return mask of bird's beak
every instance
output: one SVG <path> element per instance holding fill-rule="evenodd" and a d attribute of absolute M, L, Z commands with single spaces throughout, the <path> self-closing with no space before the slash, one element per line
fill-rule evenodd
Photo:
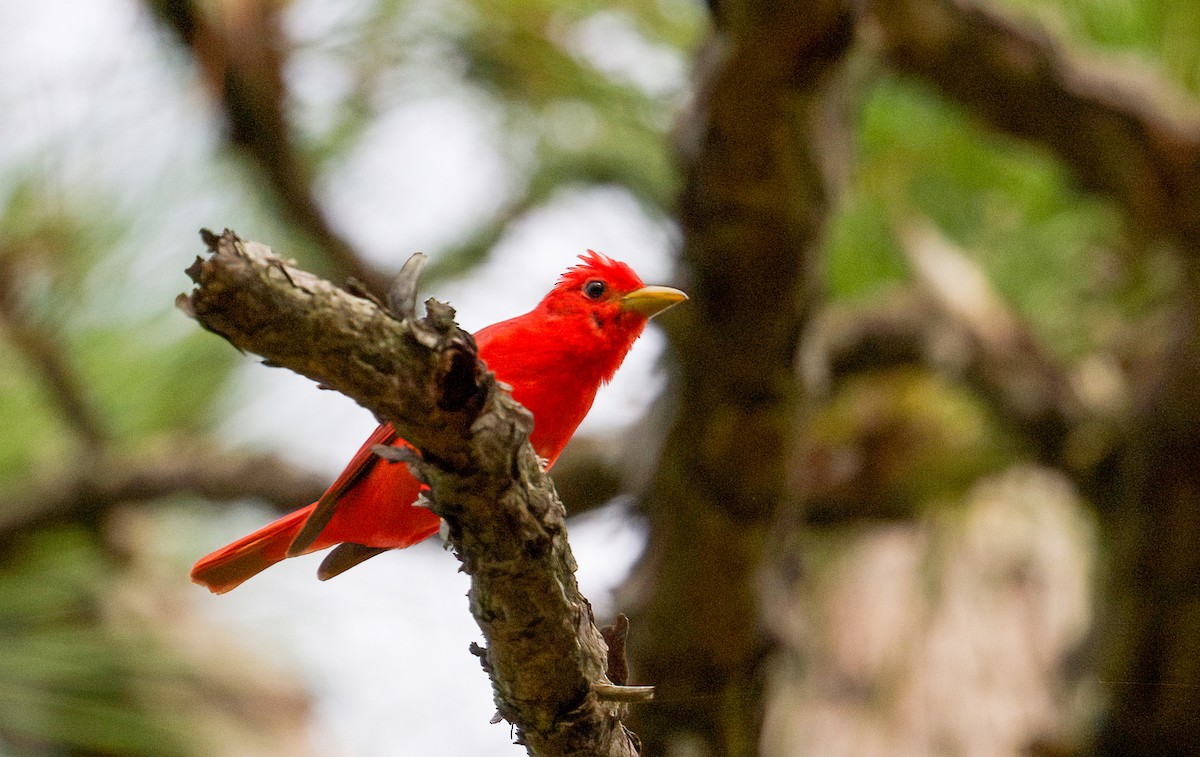
<path fill-rule="evenodd" d="M 656 315 L 675 305 L 688 299 L 685 293 L 677 289 L 661 286 L 646 286 L 625 295 L 621 300 L 622 308 L 642 314 L 647 318 L 651 318 Z"/>

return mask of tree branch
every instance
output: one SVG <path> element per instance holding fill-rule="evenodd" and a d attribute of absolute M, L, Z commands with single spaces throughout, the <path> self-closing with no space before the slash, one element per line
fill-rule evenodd
<path fill-rule="evenodd" d="M 283 215 L 316 242 L 339 274 L 360 281 L 369 290 L 379 295 L 387 289 L 388 275 L 363 257 L 347 239 L 335 230 L 314 195 L 310 172 L 299 155 L 287 114 L 287 93 L 284 71 L 286 61 L 279 16 L 282 5 L 272 0 L 254 0 L 205 4 L 189 0 L 145 0 L 152 12 L 176 34 L 197 61 L 211 95 L 224 111 L 230 145 L 242 150 L 274 194 Z"/>
<path fill-rule="evenodd" d="M 1167 93 L 1164 82 L 1138 83 L 1116 77 L 1110 67 L 1082 66 L 1045 34 L 1020 25 L 987 8 L 967 0 L 871 0 L 868 15 L 887 61 L 898 70 L 922 78 L 999 130 L 1045 145 L 1069 165 L 1085 186 L 1116 199 L 1137 228 L 1152 237 L 1161 236 L 1193 249 L 1200 236 L 1200 118 L 1194 108 L 1170 110 L 1150 95 Z"/>
<path fill-rule="evenodd" d="M 188 269 L 198 288 L 177 302 L 203 325 L 234 344 L 346 394 L 394 425 L 398 432 L 421 451 L 423 460 L 409 464 L 431 488 L 431 508 L 447 521 L 450 541 L 472 580 L 469 604 L 489 646 L 479 654 L 492 681 L 498 713 L 514 724 L 531 755 L 605 755 L 629 757 L 638 753 L 632 737 L 621 723 L 619 705 L 601 700 L 595 684 L 606 684 L 607 649 L 593 621 L 590 605 L 577 591 L 575 565 L 566 537 L 564 510 L 527 440 L 533 419 L 498 384 L 478 359 L 473 338 L 455 325 L 452 308 L 430 299 L 424 319 L 411 312 L 394 313 L 286 264 L 261 245 L 241 242 L 231 231 L 219 237 L 203 233 L 212 254 Z"/>
<path fill-rule="evenodd" d="M 176 494 L 193 494 L 213 500 L 258 498 L 276 506 L 294 508 L 298 505 L 316 499 L 327 486 L 323 476 L 299 469 L 274 455 L 236 455 L 207 444 L 183 443 L 151 453 L 136 455 L 102 453 L 80 459 L 74 458 L 65 466 L 16 488 L 3 496 L 4 504 L 0 511 L 0 535 L 39 527 L 52 520 L 91 520 L 116 504 L 147 501 Z"/>
<path fill-rule="evenodd" d="M 901 231 L 905 252 L 917 280 L 941 313 L 969 339 L 963 368 L 969 382 L 999 411 L 1001 417 L 1027 438 L 1043 463 L 1064 465 L 1063 455 L 1071 434 L 1083 419 L 1083 407 L 1067 374 L 1051 358 L 1036 335 L 996 292 L 984 272 L 932 226 L 913 223 Z"/>
<path fill-rule="evenodd" d="M 35 322 L 22 309 L 19 302 L 21 275 L 19 269 L 19 251 L 13 251 L 13 256 L 0 254 L 0 330 L 38 373 L 42 379 L 41 383 L 59 410 L 64 421 L 87 443 L 96 447 L 104 445 L 110 438 L 108 427 L 88 395 L 66 354 L 63 343 L 50 330 Z"/>

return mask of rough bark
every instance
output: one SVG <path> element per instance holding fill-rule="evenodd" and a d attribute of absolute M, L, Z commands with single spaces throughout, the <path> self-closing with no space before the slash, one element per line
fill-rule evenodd
<path fill-rule="evenodd" d="M 406 280 L 395 289 L 391 311 L 290 266 L 261 245 L 244 244 L 229 231 L 220 237 L 205 235 L 212 254 L 189 269 L 198 287 L 179 304 L 201 323 L 235 345 L 344 393 L 389 422 L 422 453 L 409 467 L 431 487 L 430 507 L 448 523 L 449 539 L 471 579 L 470 607 L 489 645 L 477 650 L 492 681 L 499 715 L 511 722 L 531 755 L 636 755 L 635 738 L 621 725 L 621 706 L 601 700 L 595 687 L 606 684 L 607 649 L 574 579 L 575 564 L 567 543 L 563 508 L 527 440 L 532 417 L 503 390 L 478 359 L 473 339 L 454 324 L 452 308 L 430 299 L 427 316 L 419 320 L 408 304 L 416 281 Z"/>
<path fill-rule="evenodd" d="M 820 134 L 832 75 L 852 41 L 853 21 L 848 3 L 728 3 L 719 5 L 716 35 L 707 49 L 708 71 L 689 122 L 684 124 L 686 182 L 681 202 L 685 266 L 690 269 L 692 306 L 669 324 L 679 363 L 678 404 L 656 476 L 643 502 L 651 527 L 648 547 L 621 596 L 640 626 L 630 645 L 634 673 L 658 685 L 659 701 L 635 714 L 649 753 L 756 755 L 762 714 L 766 663 L 776 646 L 763 623 L 758 591 L 771 522 L 793 500 L 786 477 L 799 401 L 794 355 L 814 290 L 813 255 L 820 241 L 829 204 Z"/>

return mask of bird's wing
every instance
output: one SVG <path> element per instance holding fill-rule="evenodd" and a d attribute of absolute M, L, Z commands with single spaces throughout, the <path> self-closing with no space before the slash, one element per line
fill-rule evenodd
<path fill-rule="evenodd" d="M 315 504 L 314 509 L 288 549 L 288 557 L 303 554 L 313 543 L 329 523 L 335 514 L 338 502 L 344 493 L 353 486 L 380 460 L 372 450 L 375 445 L 391 445 L 399 437 L 389 422 L 379 425 L 354 456 L 339 476 Z"/>

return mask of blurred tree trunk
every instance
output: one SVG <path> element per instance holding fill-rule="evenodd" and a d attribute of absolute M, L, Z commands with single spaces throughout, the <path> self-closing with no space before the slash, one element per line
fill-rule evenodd
<path fill-rule="evenodd" d="M 1186 262 L 1187 272 L 1180 292 L 1173 341 L 1155 386 L 1151 390 L 1121 466 L 1120 477 L 1101 520 L 1110 557 L 1101 600 L 1102 680 L 1108 689 L 1109 711 L 1099 735 L 1096 753 L 1103 755 L 1183 755 L 1200 753 L 1200 541 L 1200 303 L 1200 263 L 1193 257 Z"/>
<path fill-rule="evenodd" d="M 770 526 L 782 508 L 795 503 L 784 473 L 792 451 L 799 396 L 795 367 L 796 344 L 815 297 L 814 261 L 831 203 L 822 158 L 830 154 L 828 141 L 845 135 L 846 126 L 825 123 L 836 73 L 853 37 L 853 21 L 848 2 L 813 3 L 727 2 L 716 8 L 716 33 L 700 60 L 710 66 L 689 121 L 683 125 L 686 180 L 680 214 L 685 236 L 683 260 L 691 275 L 692 302 L 668 323 L 679 360 L 678 406 L 657 473 L 643 504 L 652 525 L 647 550 L 624 589 L 623 599 L 635 619 L 630 648 L 635 679 L 659 686 L 657 702 L 639 710 L 634 728 L 645 741 L 645 754 L 757 754 L 765 667 L 775 645 L 763 624 L 758 591 Z"/>

